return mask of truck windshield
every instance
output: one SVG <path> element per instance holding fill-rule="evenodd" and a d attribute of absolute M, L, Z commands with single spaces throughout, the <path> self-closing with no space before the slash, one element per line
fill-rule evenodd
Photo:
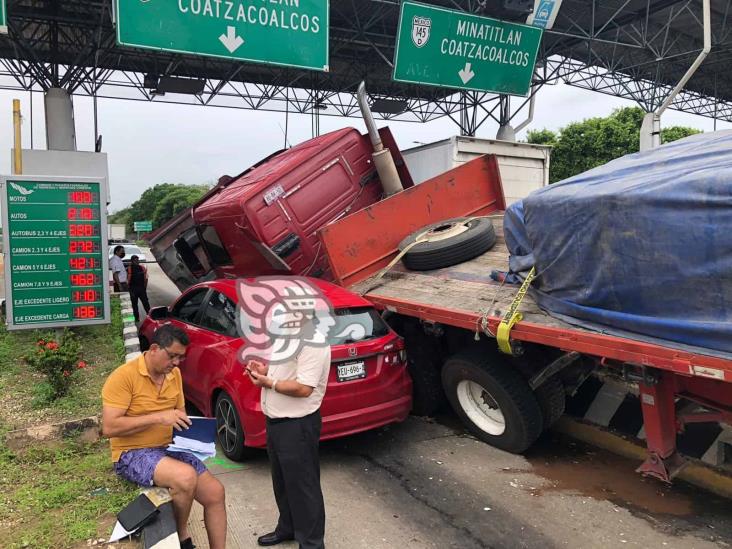
<path fill-rule="evenodd" d="M 336 345 L 347 344 L 382 337 L 389 333 L 389 328 L 374 308 L 370 307 L 360 307 L 358 308 L 343 308 L 335 310 L 335 317 L 336 323 L 330 332 L 328 338 L 331 345 Z"/>

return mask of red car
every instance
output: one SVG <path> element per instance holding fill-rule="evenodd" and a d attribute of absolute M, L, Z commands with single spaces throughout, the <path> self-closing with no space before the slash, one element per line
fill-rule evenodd
<path fill-rule="evenodd" d="M 227 457 L 237 460 L 244 458 L 249 448 L 266 447 L 265 419 L 260 406 L 260 391 L 243 372 L 243 367 L 237 358 L 240 348 L 247 343 L 238 333 L 236 280 L 221 279 L 201 283 L 190 288 L 170 307 L 159 307 L 152 309 L 140 328 L 141 348 L 146 349 L 155 329 L 165 323 L 171 323 L 184 329 L 190 340 L 185 360 L 180 364 L 186 398 L 206 416 L 217 418 L 218 441 Z M 332 365 L 321 411 L 323 422 L 321 440 L 345 436 L 404 420 L 410 412 L 412 401 L 412 383 L 407 371 L 403 340 L 386 324 L 372 305 L 361 297 L 325 281 L 309 278 L 310 283 L 330 302 L 335 313 L 336 328 L 348 326 L 355 321 L 366 329 L 357 341 L 336 336 L 338 329 L 330 330 Z"/>

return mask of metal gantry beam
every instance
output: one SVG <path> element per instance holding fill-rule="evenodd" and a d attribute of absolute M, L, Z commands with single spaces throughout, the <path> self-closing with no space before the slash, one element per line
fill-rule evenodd
<path fill-rule="evenodd" d="M 400 113 L 374 113 L 383 120 L 426 122 L 447 116 L 464 134 L 473 135 L 490 120 L 506 125 L 529 103 L 527 97 L 508 101 L 493 93 L 465 92 L 393 82 L 391 75 L 400 0 L 331 0 L 331 73 L 319 73 L 273 66 L 120 47 L 116 45 L 110 0 L 9 0 L 9 36 L 0 36 L 0 88 L 40 92 L 58 85 L 79 96 L 309 114 L 316 132 L 320 116 L 358 116 L 355 90 L 360 80 L 366 80 L 372 99 L 402 102 L 406 108 Z M 534 78 L 533 94 L 544 85 L 563 81 L 569 85 L 635 101 L 649 112 L 658 108 L 700 49 L 700 0 L 565 0 L 554 28 L 545 33 Z M 732 0 L 713 0 L 713 49 L 699 72 L 670 108 L 732 122 L 732 73 L 728 70 L 732 57 L 732 26 L 729 22 Z M 149 81 L 168 76 L 204 80 L 203 93 L 193 96 L 156 93 Z M 429 0 L 433 3 L 482 15 L 494 15 L 494 3 L 481 0 Z"/>

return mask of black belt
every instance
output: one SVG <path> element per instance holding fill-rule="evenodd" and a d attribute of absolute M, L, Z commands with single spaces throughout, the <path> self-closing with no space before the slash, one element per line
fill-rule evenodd
<path fill-rule="evenodd" d="M 314 412 L 305 416 L 291 418 L 293 417 L 274 418 L 266 417 L 267 423 L 274 424 L 285 423 L 283 422 L 298 420 L 306 419 L 319 414 L 320 410 L 319 409 Z"/>

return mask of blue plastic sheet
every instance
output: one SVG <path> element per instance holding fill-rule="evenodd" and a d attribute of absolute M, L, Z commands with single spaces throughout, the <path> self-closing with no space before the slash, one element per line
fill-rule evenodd
<path fill-rule="evenodd" d="M 724 354 L 732 352 L 732 146 L 732 130 L 692 136 L 647 152 L 630 155 L 535 192 L 509 208 L 503 221 L 512 272 L 520 273 L 535 265 L 538 275 L 532 291 L 539 305 L 548 312 L 581 325 L 608 328 L 610 332 L 631 333 L 667 341 Z"/>

